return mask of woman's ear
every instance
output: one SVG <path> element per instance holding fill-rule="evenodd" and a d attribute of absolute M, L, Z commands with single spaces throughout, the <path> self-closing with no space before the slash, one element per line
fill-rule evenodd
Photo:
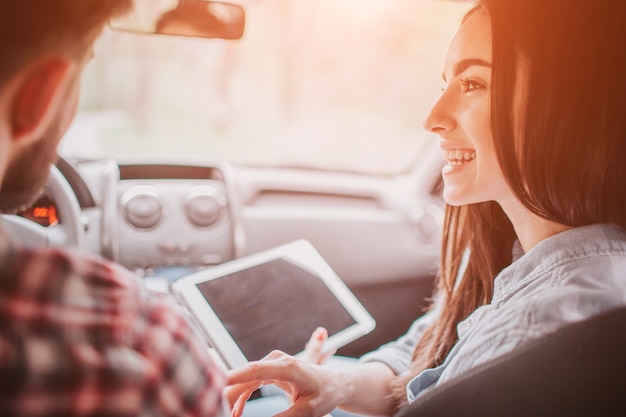
<path fill-rule="evenodd" d="M 18 80 L 18 86 L 13 97 L 10 112 L 11 133 L 14 140 L 21 140 L 31 138 L 37 140 L 46 130 L 56 112 L 57 107 L 61 105 L 64 98 L 72 66 L 72 61 L 56 57 L 42 59 L 30 67 Z"/>

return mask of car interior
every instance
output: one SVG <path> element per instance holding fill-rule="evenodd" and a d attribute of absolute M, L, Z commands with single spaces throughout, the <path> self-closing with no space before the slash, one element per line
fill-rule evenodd
<path fill-rule="evenodd" d="M 443 54 L 461 16 L 471 3 L 461 0 L 381 1 L 295 1 L 255 0 L 215 3 L 219 32 L 191 23 L 188 11 L 150 1 L 137 1 L 136 13 L 110 24 L 96 49 L 96 57 L 86 72 L 78 117 L 68 132 L 40 199 L 20 214 L 1 216 L 7 230 L 19 243 L 34 247 L 74 247 L 115 261 L 139 275 L 149 287 L 166 293 L 181 276 L 299 239 L 309 240 L 377 321 L 375 330 L 340 349 L 338 354 L 356 357 L 400 336 L 428 305 L 438 265 L 443 209 L 440 171 L 442 163 L 438 142 L 422 130 L 422 116 L 438 92 Z M 626 310 L 621 309 L 567 328 L 477 368 L 457 380 L 437 387 L 398 413 L 396 417 L 506 415 L 510 416 L 597 415 L 626 415 L 626 397 L 623 392 Z M 409 77 L 416 86 L 426 79 L 414 76 L 414 67 L 430 75 L 423 93 L 403 84 Z M 333 71 L 339 73 L 326 92 L 324 75 Z M 406 124 L 408 130 L 402 134 L 388 127 L 393 124 Z M 402 69 L 405 52 L 410 50 L 411 68 Z M 344 124 L 320 125 L 327 115 Z M 395 18 L 397 25 L 380 25 L 382 18 Z M 341 16 L 355 19 L 354 27 L 342 24 Z M 352 108 L 333 107 L 335 102 L 351 102 Z M 361 111 L 362 102 L 373 102 L 369 111 Z M 351 90 L 352 98 L 341 94 L 341 86 Z M 291 58 L 272 63 L 278 53 Z M 413 31 L 395 33 L 392 26 Z M 355 125 L 359 129 L 348 132 L 346 125 Z M 293 126 L 306 119 L 300 131 Z"/>
<path fill-rule="evenodd" d="M 626 372 L 626 364 L 623 353 L 626 346 L 626 337 L 623 331 L 626 321 L 626 309 L 620 308 L 569 326 L 547 336 L 528 343 L 510 353 L 470 370 L 464 375 L 441 385 L 426 393 L 414 403 L 397 413 L 396 417 L 439 416 L 557 416 L 623 416 L 626 410 L 626 399 L 623 394 L 623 376 Z"/>

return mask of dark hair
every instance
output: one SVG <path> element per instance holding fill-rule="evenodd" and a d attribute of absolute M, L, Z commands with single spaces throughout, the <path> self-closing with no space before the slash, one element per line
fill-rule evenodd
<path fill-rule="evenodd" d="M 626 229 L 626 60 L 626 2 L 611 0 L 477 0 L 477 6 L 469 12 L 483 11 L 489 16 L 492 34 L 491 126 L 496 154 L 505 179 L 519 200 L 535 214 L 555 222 L 573 227 L 599 223 L 615 223 Z M 443 298 L 443 308 L 437 321 L 427 330 L 415 349 L 410 374 L 398 377 L 392 384 L 392 395 L 398 406 L 406 404 L 405 386 L 410 379 L 426 368 L 441 364 L 458 338 L 456 324 L 481 305 L 490 302 L 493 294 L 493 278 L 512 261 L 512 245 L 516 238 L 512 225 L 499 205 L 492 201 L 460 207 L 446 207 L 440 272 L 437 287 Z M 461 278 L 457 278 L 463 254 L 469 250 L 469 263 Z"/>
<path fill-rule="evenodd" d="M 42 54 L 52 52 L 64 54 L 73 58 L 85 52 L 110 18 L 128 10 L 132 4 L 130 0 L 5 0 L 0 2 L 0 57 L 0 86 L 26 62 Z"/>
<path fill-rule="evenodd" d="M 544 218 L 574 227 L 603 222 L 614 222 L 626 228 L 626 163 L 626 43 L 626 3 L 611 0 L 585 1 L 581 0 L 539 1 L 516 1 L 506 2 L 486 0 L 480 2 L 492 20 L 494 68 L 492 107 L 492 127 L 495 139 L 495 147 L 504 175 L 512 189 L 525 206 Z M 516 80 L 505 74 L 515 74 L 515 66 L 521 62 L 524 68 L 525 103 L 518 130 L 512 111 Z M 514 136 L 516 140 L 505 140 Z"/>

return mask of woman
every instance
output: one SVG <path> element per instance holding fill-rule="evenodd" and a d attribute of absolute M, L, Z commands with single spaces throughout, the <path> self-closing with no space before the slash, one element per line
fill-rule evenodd
<path fill-rule="evenodd" d="M 442 170 L 446 211 L 440 275 L 434 305 L 402 338 L 361 358 L 359 365 L 344 371 L 308 363 L 275 351 L 264 360 L 231 372 L 228 393 L 235 415 L 239 415 L 251 391 L 263 383 L 276 383 L 290 394 L 294 405 L 281 416 L 320 416 L 338 407 L 359 414 L 388 416 L 429 389 L 495 357 L 568 324 L 626 304 L 626 168 L 626 34 L 626 3 L 612 0 L 480 0 L 466 16 L 450 46 L 443 71 L 444 85 L 442 94 L 425 122 L 425 128 L 438 135 L 447 164 Z"/>

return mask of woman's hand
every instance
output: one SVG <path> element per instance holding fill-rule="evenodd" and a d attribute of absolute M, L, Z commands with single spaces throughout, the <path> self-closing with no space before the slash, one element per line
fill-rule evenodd
<path fill-rule="evenodd" d="M 277 417 L 300 417 L 323 416 L 334 410 L 341 401 L 343 391 L 337 374 L 327 367 L 323 367 L 291 356 L 279 351 L 274 351 L 260 361 L 250 363 L 244 367 L 228 372 L 228 386 L 225 392 L 226 397 L 232 409 L 232 417 L 240 417 L 248 399 L 253 392 L 262 385 L 269 384 L 274 384 L 285 391 L 291 398 L 292 406 L 287 410 L 277 415 Z M 318 360 L 326 355 L 319 355 Z M 314 348 L 311 352 L 318 352 Z"/>
<path fill-rule="evenodd" d="M 328 359 L 336 353 L 336 348 L 328 351 L 324 351 L 324 346 L 325 342 L 328 338 L 328 333 L 326 329 L 322 327 L 318 327 L 312 334 L 311 337 L 307 343 L 301 357 L 304 360 L 308 362 L 320 365 L 324 364 Z"/>

